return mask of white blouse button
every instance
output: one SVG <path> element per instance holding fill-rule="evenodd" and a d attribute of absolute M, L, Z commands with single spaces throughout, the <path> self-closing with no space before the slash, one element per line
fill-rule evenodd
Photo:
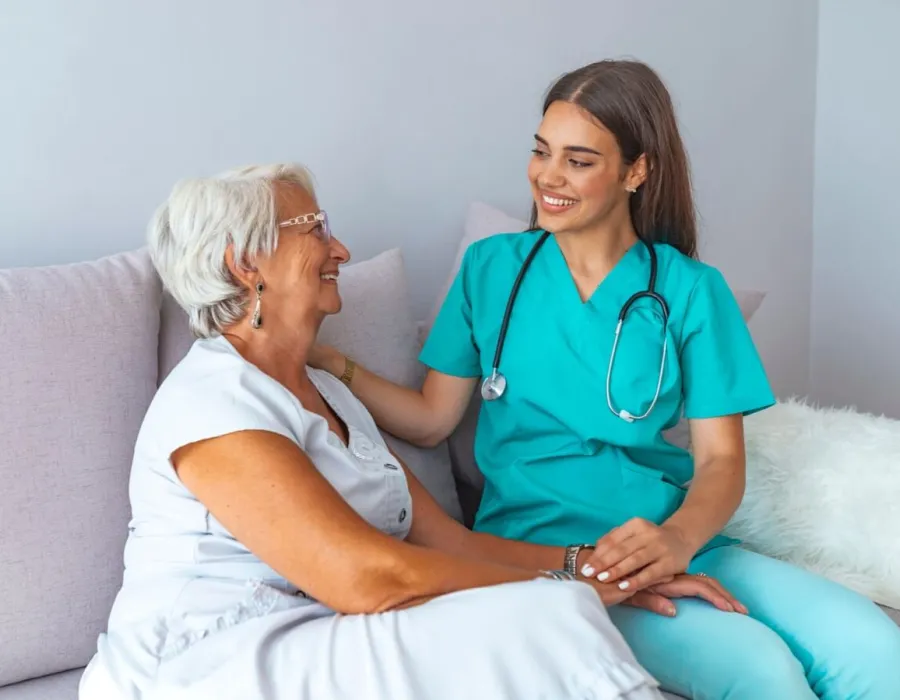
<path fill-rule="evenodd" d="M 407 516 L 407 511 L 404 507 L 400 512 L 398 520 L 401 524 L 404 522 Z"/>
<path fill-rule="evenodd" d="M 367 461 L 371 461 L 377 458 L 378 454 L 378 450 L 377 445 L 362 434 L 356 433 L 352 453 L 359 459 Z"/>

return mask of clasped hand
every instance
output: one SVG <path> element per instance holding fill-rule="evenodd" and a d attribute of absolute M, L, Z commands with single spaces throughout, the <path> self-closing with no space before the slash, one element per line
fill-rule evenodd
<path fill-rule="evenodd" d="M 631 592 L 631 598 L 622 597 L 627 603 L 665 614 L 674 614 L 674 608 L 666 597 L 701 597 L 724 611 L 747 613 L 747 609 L 728 592 L 718 581 L 707 576 L 690 576 L 685 573 L 697 550 L 684 537 L 678 529 L 664 524 L 660 526 L 640 518 L 635 518 L 612 530 L 597 541 L 595 548 L 581 564 L 581 575 L 609 586 L 615 586 L 624 593 Z"/>

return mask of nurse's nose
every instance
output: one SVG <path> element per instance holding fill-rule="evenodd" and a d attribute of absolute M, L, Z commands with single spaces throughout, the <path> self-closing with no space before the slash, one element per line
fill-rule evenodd
<path fill-rule="evenodd" d="M 565 176 L 559 166 L 553 162 L 546 163 L 537 180 L 540 187 L 549 189 L 562 187 L 566 182 Z"/>

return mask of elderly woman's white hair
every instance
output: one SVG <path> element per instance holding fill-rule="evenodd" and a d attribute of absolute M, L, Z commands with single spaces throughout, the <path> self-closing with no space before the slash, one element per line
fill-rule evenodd
<path fill-rule="evenodd" d="M 153 263 L 166 289 L 188 314 L 192 331 L 197 337 L 211 337 L 244 316 L 248 299 L 248 291 L 236 282 L 226 266 L 225 257 L 227 245 L 233 244 L 235 261 L 250 264 L 257 255 L 270 255 L 277 246 L 278 232 L 273 182 L 284 182 L 299 185 L 315 198 L 312 176 L 305 167 L 295 164 L 273 164 L 242 167 L 214 177 L 184 180 L 176 184 L 168 198 L 155 212 L 148 230 L 148 244 Z"/>

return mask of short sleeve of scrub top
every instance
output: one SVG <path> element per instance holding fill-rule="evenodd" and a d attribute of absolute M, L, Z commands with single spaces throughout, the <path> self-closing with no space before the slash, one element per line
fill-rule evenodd
<path fill-rule="evenodd" d="M 439 311 L 420 356 L 420 360 L 429 367 L 439 372 L 452 376 L 471 378 L 481 376 L 480 356 L 473 332 L 473 315 L 471 289 L 471 270 L 474 248 L 470 246 L 465 252 L 458 272 Z"/>
<path fill-rule="evenodd" d="M 692 290 L 685 315 L 681 347 L 681 364 L 684 380 L 684 416 L 689 419 L 711 418 L 735 414 L 748 415 L 773 405 L 775 401 L 764 368 L 736 299 L 721 274 L 716 268 L 707 267 Z"/>

